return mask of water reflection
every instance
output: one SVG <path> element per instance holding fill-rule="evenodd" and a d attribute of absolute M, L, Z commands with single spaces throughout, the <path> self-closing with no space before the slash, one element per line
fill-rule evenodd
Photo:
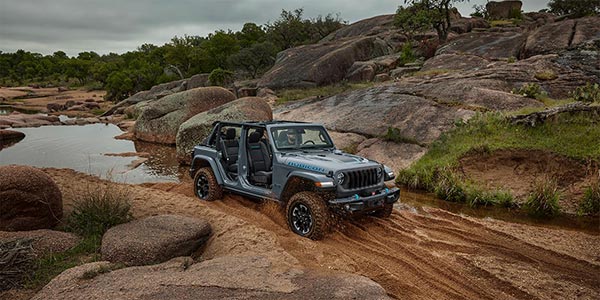
<path fill-rule="evenodd" d="M 118 127 L 112 124 L 91 124 L 82 126 L 46 126 L 35 128 L 21 128 L 13 129 L 25 133 L 26 137 L 21 142 L 0 151 L 0 165 L 16 164 L 43 167 L 68 168 L 121 182 L 134 183 L 170 181 L 178 182 L 181 175 L 186 174 L 184 168 L 180 169 L 175 157 L 175 149 L 171 147 L 114 139 L 114 137 L 123 133 Z M 106 156 L 107 153 L 123 153 L 125 152 L 147 152 L 151 155 L 149 159 L 134 169 L 130 169 L 130 165 L 140 157 L 132 157 Z"/>

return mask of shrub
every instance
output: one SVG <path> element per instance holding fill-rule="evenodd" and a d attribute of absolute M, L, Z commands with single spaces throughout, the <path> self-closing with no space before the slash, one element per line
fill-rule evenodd
<path fill-rule="evenodd" d="M 553 80 L 557 78 L 558 76 L 551 70 L 545 70 L 540 72 L 539 72 L 534 75 L 536 79 L 541 80 Z"/>
<path fill-rule="evenodd" d="M 535 83 L 526 83 L 528 84 L 524 84 L 521 88 L 517 89 L 513 89 L 513 93 L 522 95 L 522 96 L 530 98 L 534 98 L 534 99 L 544 95 L 544 93 L 539 85 Z"/>
<path fill-rule="evenodd" d="M 67 220 L 67 229 L 78 234 L 85 236 L 102 236 L 110 227 L 130 221 L 132 217 L 130 210 L 130 195 L 127 190 L 110 182 L 107 186 L 100 185 L 92 187 L 88 187 L 88 191 L 79 199 L 74 202 L 72 211 Z"/>
<path fill-rule="evenodd" d="M 560 213 L 559 201 L 561 196 L 558 190 L 558 186 L 556 180 L 549 178 L 543 178 L 534 182 L 533 190 L 529 196 L 524 206 L 525 209 L 530 215 L 540 217 L 552 217 Z"/>
<path fill-rule="evenodd" d="M 416 60 L 411 41 L 403 44 L 401 51 L 400 58 L 402 66 L 403 65 L 407 63 L 413 62 Z"/>
<path fill-rule="evenodd" d="M 508 63 L 514 63 L 516 62 L 516 58 L 514 56 L 510 56 L 507 60 Z"/>
<path fill-rule="evenodd" d="M 571 95 L 575 101 L 590 102 L 600 102 L 600 86 L 596 83 L 592 84 L 588 82 L 585 86 L 581 86 L 576 88 L 571 94 Z"/>
<path fill-rule="evenodd" d="M 591 183 L 586 189 L 583 197 L 579 205 L 579 213 L 586 215 L 600 215 L 600 175 L 595 177 L 595 178 Z"/>
<path fill-rule="evenodd" d="M 232 71 L 226 70 L 219 68 L 213 70 L 210 74 L 208 78 L 212 86 L 213 85 L 220 86 L 224 86 L 229 84 L 232 82 L 234 73 Z"/>
<path fill-rule="evenodd" d="M 404 136 L 401 132 L 400 129 L 392 127 L 388 127 L 387 133 L 381 137 L 385 140 L 390 141 L 397 143 L 404 143 L 417 144 L 421 144 L 413 138 Z"/>

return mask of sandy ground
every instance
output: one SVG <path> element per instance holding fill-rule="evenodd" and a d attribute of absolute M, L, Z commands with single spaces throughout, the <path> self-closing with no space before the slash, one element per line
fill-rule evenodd
<path fill-rule="evenodd" d="M 389 219 L 381 220 L 369 217 L 344 222 L 322 241 L 314 241 L 299 237 L 289 231 L 278 205 L 271 202 L 259 203 L 239 196 L 227 194 L 222 201 L 202 202 L 192 196 L 191 182 L 177 184 L 165 183 L 127 186 L 133 198 L 133 210 L 135 217 L 169 213 L 208 218 L 215 231 L 203 255 L 207 258 L 218 256 L 222 253 L 260 253 L 277 257 L 287 264 L 296 264 L 316 270 L 342 270 L 366 276 L 381 284 L 392 297 L 404 299 L 600 299 L 600 236 L 565 230 L 550 229 L 492 220 L 464 217 L 437 209 L 414 210 L 408 207 L 395 211 Z M 47 173 L 59 184 L 63 193 L 66 214 L 70 209 L 73 201 L 92 185 L 105 183 L 94 177 L 64 169 L 46 169 Z"/>
<path fill-rule="evenodd" d="M 44 112 L 46 111 L 46 105 L 49 103 L 57 103 L 62 105 L 69 101 L 84 101 L 87 99 L 93 99 L 97 102 L 101 102 L 101 108 L 106 109 L 113 104 L 109 102 L 104 102 L 103 98 L 106 93 L 105 91 L 86 91 L 82 89 L 72 90 L 62 92 L 58 92 L 58 88 L 41 88 L 37 89 L 29 87 L 20 87 L 8 88 L 2 87 L 0 90 L 0 98 L 6 99 L 0 104 L 7 105 L 11 105 L 19 109 L 34 110 Z M 85 114 L 86 117 L 92 114 L 87 113 L 87 114 L 80 112 L 66 111 L 60 113 L 72 116 L 79 116 Z M 24 97 L 28 97 L 24 99 L 13 99 L 16 97 Z"/>

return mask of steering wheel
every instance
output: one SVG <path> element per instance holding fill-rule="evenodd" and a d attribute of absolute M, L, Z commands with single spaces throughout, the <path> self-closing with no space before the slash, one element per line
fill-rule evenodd
<path fill-rule="evenodd" d="M 316 144 L 315 142 L 311 140 L 309 140 L 305 141 L 302 145 L 307 145 L 305 144 L 312 143 L 313 145 L 317 145 Z"/>

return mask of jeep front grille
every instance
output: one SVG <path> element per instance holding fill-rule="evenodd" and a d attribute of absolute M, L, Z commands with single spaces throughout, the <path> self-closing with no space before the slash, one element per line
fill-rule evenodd
<path fill-rule="evenodd" d="M 368 169 L 349 171 L 345 171 L 344 174 L 346 178 L 345 182 L 341 185 L 346 189 L 353 190 L 375 185 L 379 183 L 377 176 L 377 168 Z"/>

